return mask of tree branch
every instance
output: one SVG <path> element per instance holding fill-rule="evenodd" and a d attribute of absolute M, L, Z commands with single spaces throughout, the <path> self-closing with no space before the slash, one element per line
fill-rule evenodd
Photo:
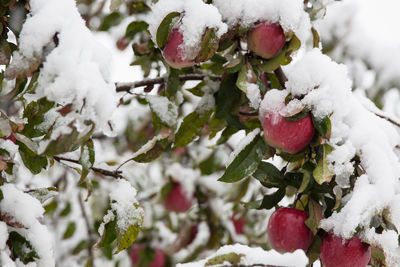
<path fill-rule="evenodd" d="M 91 170 L 97 173 L 99 173 L 106 176 L 110 176 L 116 178 L 123 178 L 122 173 L 123 172 L 118 170 L 112 171 L 94 167 L 92 167 Z M 57 156 L 52 157 L 58 162 L 63 161 L 72 162 L 70 163 L 80 164 L 78 160 L 71 159 Z"/>
<path fill-rule="evenodd" d="M 131 90 L 135 88 L 154 85 L 155 84 L 161 84 L 166 82 L 167 81 L 167 77 L 157 77 L 159 78 L 150 79 L 146 79 L 141 81 L 133 82 L 126 82 L 116 83 L 116 92 L 125 92 L 130 93 Z M 222 77 L 216 76 L 209 76 L 198 74 L 190 74 L 186 75 L 183 75 L 179 76 L 180 81 L 201 81 L 205 79 L 207 77 L 216 78 L 214 79 L 219 79 Z"/>
<path fill-rule="evenodd" d="M 79 191 L 78 196 L 79 204 L 81 211 L 83 217 L 86 225 L 88 237 L 88 243 L 89 241 L 88 248 L 88 255 L 92 264 L 90 265 L 94 267 L 94 255 L 92 249 L 93 244 L 95 243 L 93 237 L 93 230 L 90 224 L 89 219 L 85 210 L 84 204 L 80 193 Z"/>

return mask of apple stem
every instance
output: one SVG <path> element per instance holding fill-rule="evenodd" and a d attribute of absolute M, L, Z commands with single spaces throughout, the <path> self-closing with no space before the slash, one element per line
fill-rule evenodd
<path fill-rule="evenodd" d="M 276 76 L 279 81 L 279 82 L 283 89 L 287 88 L 285 87 L 285 83 L 286 83 L 288 79 L 287 78 L 280 65 L 274 72 Z"/>

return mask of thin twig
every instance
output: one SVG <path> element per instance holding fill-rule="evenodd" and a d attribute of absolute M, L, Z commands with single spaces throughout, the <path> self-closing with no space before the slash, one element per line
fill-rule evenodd
<path fill-rule="evenodd" d="M 400 123 L 395 121 L 395 120 L 392 119 L 383 115 L 376 113 L 375 114 L 375 115 L 383 119 L 384 119 L 398 127 L 400 127 Z"/>
<path fill-rule="evenodd" d="M 157 77 L 159 78 L 150 79 L 146 79 L 138 82 L 116 83 L 116 92 L 126 92 L 130 93 L 131 90 L 135 88 L 165 83 L 167 81 L 167 77 Z M 180 81 L 201 81 L 205 79 L 207 77 L 215 78 L 216 79 L 220 79 L 220 77 L 218 76 L 209 76 L 198 74 L 190 74 L 186 75 L 181 75 L 179 78 Z"/>
<path fill-rule="evenodd" d="M 274 72 L 276 76 L 279 81 L 279 82 L 282 87 L 282 88 L 286 88 L 285 85 L 285 84 L 288 80 L 286 76 L 281 67 L 281 66 L 277 68 Z"/>
<path fill-rule="evenodd" d="M 92 249 L 92 245 L 95 243 L 93 237 L 93 230 L 90 224 L 89 219 L 85 210 L 84 204 L 80 192 L 78 194 L 78 198 L 81 211 L 83 217 L 86 225 L 88 237 L 88 240 L 89 244 L 87 250 L 88 248 L 88 253 L 91 263 L 92 263 L 91 266 L 94 267 L 94 257 Z"/>
<path fill-rule="evenodd" d="M 119 170 L 112 171 L 94 167 L 92 167 L 91 170 L 97 173 L 99 173 L 106 176 L 110 176 L 116 178 L 123 178 L 122 173 L 122 171 L 117 171 Z M 57 156 L 52 157 L 57 161 L 59 162 L 61 161 L 65 161 L 77 164 L 80 164 L 78 160 L 71 159 Z"/>

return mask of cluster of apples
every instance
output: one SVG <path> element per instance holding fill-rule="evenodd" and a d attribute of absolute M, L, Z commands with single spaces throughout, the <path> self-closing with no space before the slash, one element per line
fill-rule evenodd
<path fill-rule="evenodd" d="M 268 236 L 271 247 L 277 251 L 282 252 L 292 252 L 298 249 L 306 251 L 310 246 L 314 238 L 312 231 L 306 226 L 305 221 L 309 218 L 306 212 L 292 208 L 280 208 L 271 215 L 268 225 Z M 344 240 L 340 237 L 329 232 L 322 239 L 320 259 L 324 267 L 335 267 L 339 266 L 346 267 L 366 267 L 371 257 L 371 249 L 369 245 L 362 242 L 359 237 L 355 236 L 349 240 Z"/>
<path fill-rule="evenodd" d="M 253 28 L 249 30 L 247 38 L 248 46 L 249 50 L 266 59 L 274 57 L 282 48 L 286 42 L 286 38 L 282 27 L 278 24 L 265 22 L 261 22 L 256 24 Z M 182 47 L 184 41 L 183 34 L 179 28 L 180 27 L 174 27 L 169 34 L 167 42 L 162 52 L 164 58 L 171 67 L 178 69 L 194 66 L 196 63 L 193 58 L 187 58 Z"/>

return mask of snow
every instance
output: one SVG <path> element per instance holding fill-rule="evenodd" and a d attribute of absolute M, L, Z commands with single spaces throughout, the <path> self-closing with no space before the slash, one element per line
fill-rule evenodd
<path fill-rule="evenodd" d="M 8 69 L 9 72 L 27 69 L 27 61 L 34 61 L 42 57 L 44 60 L 38 81 L 39 85 L 36 90 L 35 99 L 43 97 L 63 105 L 73 104 L 73 112 L 69 113 L 67 124 L 75 119 L 78 129 L 85 128 L 84 120 L 90 120 L 96 123 L 99 130 L 111 135 L 111 130 L 108 124 L 116 107 L 118 99 L 115 94 L 115 87 L 110 77 L 109 63 L 112 55 L 99 43 L 95 39 L 88 29 L 79 14 L 73 0 L 56 0 L 52 1 L 34 0 L 30 2 L 32 16 L 28 17 L 19 38 L 19 51 L 14 53 L 12 63 Z M 53 38 L 56 34 L 59 41 L 58 46 L 54 46 Z"/>
<path fill-rule="evenodd" d="M 397 132 L 390 123 L 378 117 L 367 108 L 351 90 L 351 83 L 347 75 L 346 67 L 333 62 L 330 58 L 324 55 L 317 49 L 313 49 L 305 54 L 302 58 L 287 67 L 287 75 L 286 92 L 274 92 L 277 96 L 290 93 L 294 96 L 304 96 L 301 102 L 312 110 L 313 115 L 318 118 L 331 115 L 332 133 L 330 140 L 324 140 L 334 148 L 334 152 L 329 155 L 328 159 L 337 176 L 336 180 L 341 187 L 348 188 L 349 184 L 349 177 L 353 170 L 353 156 L 359 156 L 365 174 L 357 178 L 353 192 L 345 198 L 344 207 L 338 212 L 334 212 L 332 216 L 322 221 L 320 226 L 327 231 L 332 231 L 336 234 L 346 238 L 352 237 L 358 227 L 362 229 L 361 234 L 366 240 L 372 242 L 380 238 L 378 234 L 369 232 L 363 236 L 363 231 L 369 231 L 371 218 L 378 213 L 390 208 L 394 200 L 399 198 L 399 190 L 400 162 L 394 151 L 396 145 L 400 143 L 400 138 Z M 382 243 L 382 247 L 387 255 L 395 255 L 399 245 L 394 248 L 389 245 Z M 388 259 L 389 263 L 393 264 L 397 261 Z M 262 105 L 261 110 L 269 109 Z M 398 220 L 395 227 L 400 227 Z M 394 237 L 393 233 L 386 236 Z M 393 240 L 387 244 L 393 244 Z"/>
<path fill-rule="evenodd" d="M 192 168 L 185 167 L 178 163 L 173 163 L 173 164 L 167 167 L 165 171 L 165 175 L 171 177 L 173 181 L 181 184 L 182 186 L 183 191 L 187 197 L 187 199 L 191 199 L 193 196 L 195 189 L 196 183 L 200 176 L 200 171 Z"/>
<path fill-rule="evenodd" d="M 140 207 L 138 202 L 136 199 L 137 192 L 135 188 L 133 188 L 129 182 L 123 179 L 119 179 L 114 183 L 114 187 L 110 193 L 111 209 L 116 213 L 117 219 L 117 226 L 121 232 L 125 232 L 129 226 L 134 225 L 141 226 L 143 221 L 144 214 L 144 210 Z"/>
<path fill-rule="evenodd" d="M 157 115 L 163 123 L 164 123 L 171 127 L 175 127 L 177 123 L 178 113 L 178 107 L 173 103 L 169 101 L 167 97 L 159 96 L 148 95 L 147 94 L 146 99 L 148 101 L 151 108 Z"/>
<path fill-rule="evenodd" d="M 261 94 L 258 85 L 250 83 L 247 83 L 246 86 L 246 95 L 249 100 L 249 106 L 255 109 L 258 109 L 261 101 Z"/>
<path fill-rule="evenodd" d="M 161 0 L 151 6 L 152 12 L 148 15 L 147 20 L 149 24 L 149 30 L 153 40 L 156 44 L 156 38 L 157 30 L 163 19 L 171 12 L 181 12 L 183 15 L 180 22 L 175 26 L 179 28 L 183 35 L 183 42 L 182 47 L 185 55 L 189 58 L 193 58 L 197 53 L 199 48 L 199 44 L 206 28 L 212 28 L 216 29 L 216 34 L 219 39 L 223 34 L 227 32 L 227 26 L 224 22 L 223 24 L 221 15 L 216 7 L 206 4 L 201 0 Z"/>
<path fill-rule="evenodd" d="M 311 26 L 308 14 L 303 9 L 303 0 L 249 0 L 245 1 L 241 0 L 214 0 L 213 2 L 217 7 L 221 13 L 223 18 L 231 28 L 239 24 L 243 27 L 250 27 L 257 22 L 262 21 L 266 21 L 272 23 L 278 23 L 281 25 L 285 32 L 293 32 L 298 37 L 302 44 L 305 44 L 310 36 Z"/>
<path fill-rule="evenodd" d="M 273 250 L 265 251 L 260 248 L 253 248 L 246 246 L 237 244 L 235 245 L 227 245 L 222 247 L 216 252 L 212 255 L 203 260 L 197 262 L 182 264 L 178 264 L 177 267 L 204 267 L 208 260 L 216 256 L 231 253 L 241 254 L 245 256 L 241 256 L 240 264 L 246 265 L 259 264 L 264 264 L 284 266 L 305 267 L 308 263 L 308 259 L 303 250 L 297 250 L 292 253 L 281 254 Z"/>
<path fill-rule="evenodd" d="M 47 227 L 41 224 L 38 220 L 42 217 L 44 210 L 39 201 L 31 196 L 17 189 L 15 185 L 11 184 L 6 184 L 0 187 L 4 197 L 0 202 L 0 208 L 2 215 L 10 218 L 10 222 L 20 224 L 24 228 L 16 229 L 15 230 L 27 239 L 31 243 L 39 258 L 36 262 L 38 267 L 56 266 L 53 254 L 53 248 L 54 246 L 52 236 Z"/>

